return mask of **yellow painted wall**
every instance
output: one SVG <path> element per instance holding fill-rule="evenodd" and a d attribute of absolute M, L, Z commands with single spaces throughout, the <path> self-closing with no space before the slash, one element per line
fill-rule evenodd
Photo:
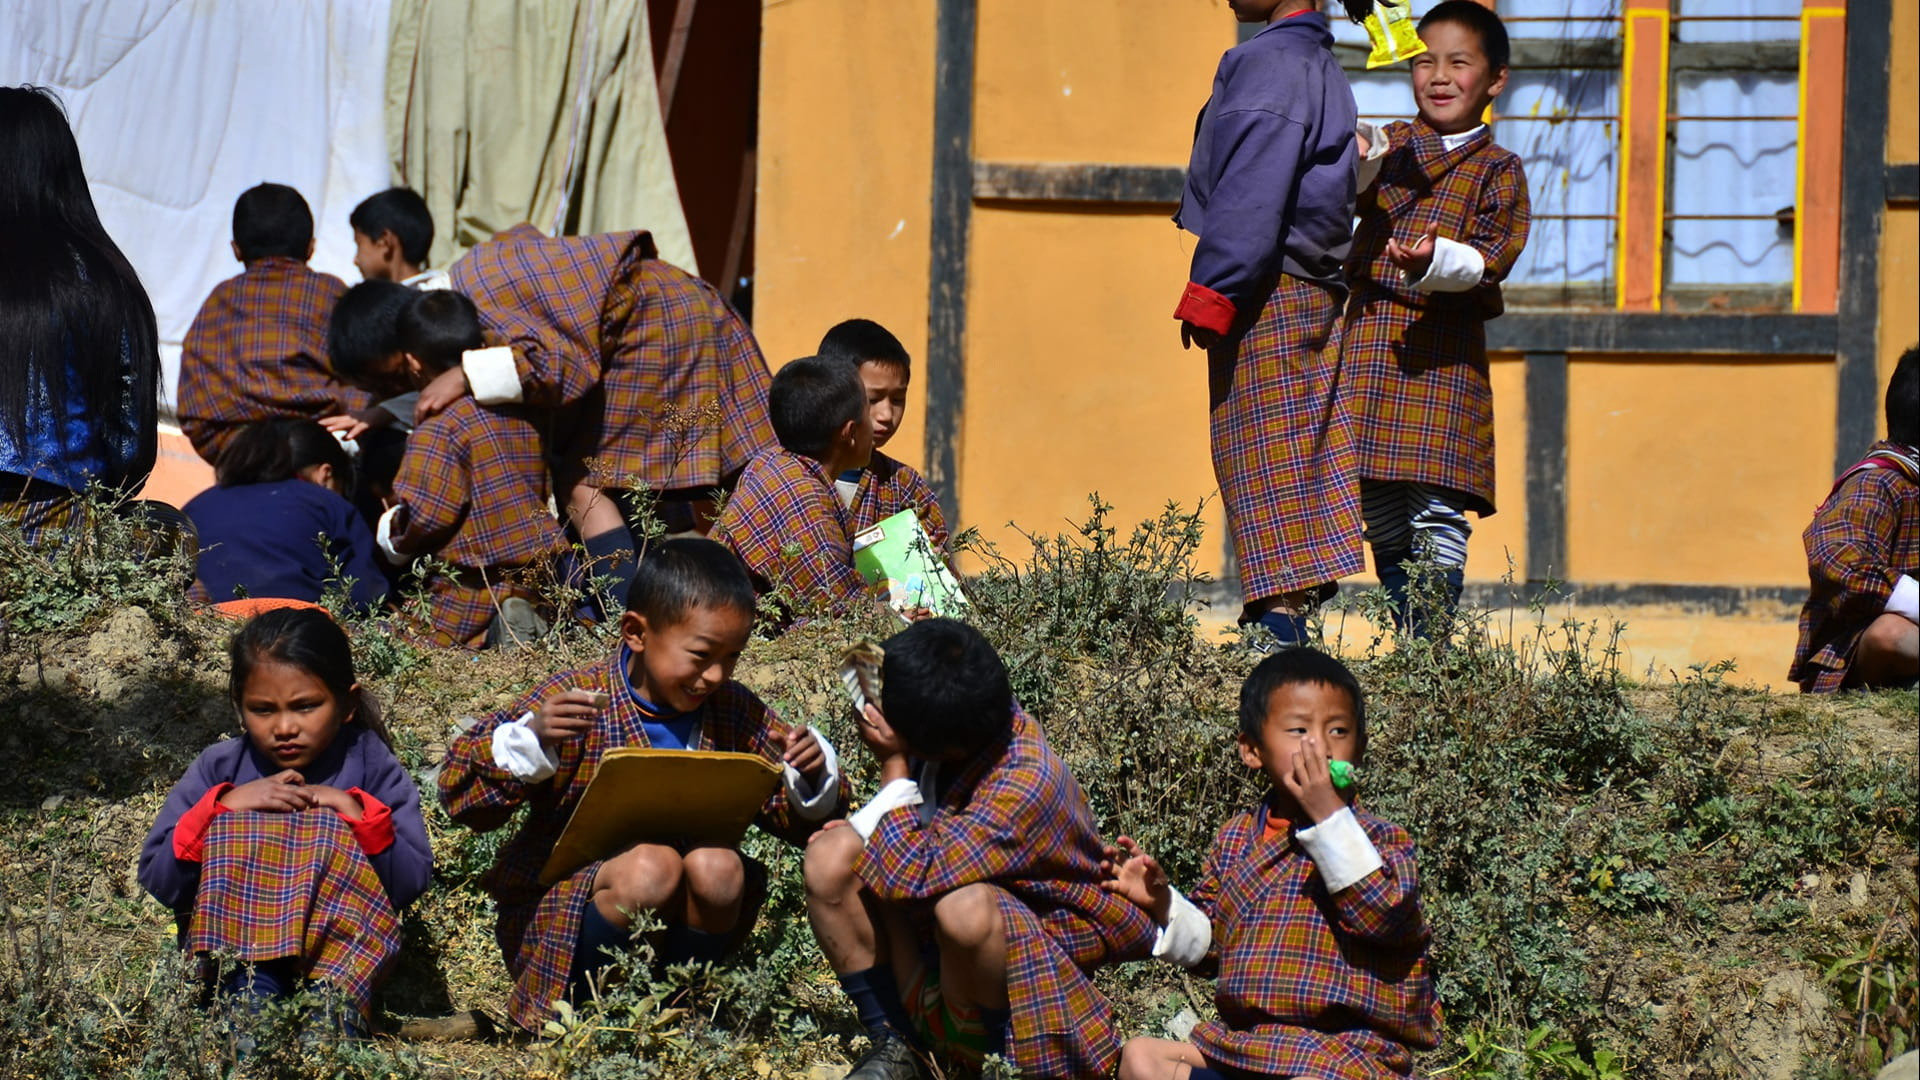
<path fill-rule="evenodd" d="M 1893 4 L 1889 90 L 1891 108 L 1887 149 L 1890 162 L 1912 162 L 1920 159 L 1920 113 L 1916 113 L 1915 104 L 1920 98 L 1920 5 L 1910 0 L 1896 0 Z"/>
<path fill-rule="evenodd" d="M 1607 583 L 1671 582 L 1710 585 L 1791 585 L 1806 580 L 1801 532 L 1830 485 L 1835 432 L 1836 370 L 1830 359 L 1701 362 L 1680 358 L 1609 358 L 1578 356 L 1569 361 L 1568 580 Z"/>
<path fill-rule="evenodd" d="M 1490 380 L 1494 391 L 1496 455 L 1496 515 L 1476 521 L 1470 542 L 1467 572 L 1469 581 L 1499 581 L 1509 573 L 1509 558 L 1515 580 L 1526 580 L 1526 500 L 1525 451 L 1527 439 L 1525 397 L 1525 362 L 1518 354 L 1496 354 L 1491 357 Z"/>
<path fill-rule="evenodd" d="M 764 6 L 756 238 L 755 332 L 772 366 L 814 351 L 824 331 L 850 316 L 872 318 L 894 331 L 917 362 L 926 351 L 933 103 L 934 4 L 891 0 L 812 0 L 806 3 L 768 3 Z M 919 372 L 907 417 L 886 451 L 913 464 L 922 461 L 924 372 Z"/>
<path fill-rule="evenodd" d="M 1908 204 L 1889 207 L 1883 223 L 1881 261 L 1882 307 L 1879 344 L 1879 386 L 1884 387 L 1901 352 L 1920 341 L 1920 305 L 1913 302 L 1920 293 L 1920 210 Z M 1894 3 L 1889 99 L 1890 103 L 1887 158 L 1890 163 L 1920 162 L 1920 111 L 1914 107 L 1920 96 L 1920 5 L 1910 1 Z M 1884 435 L 1885 423 L 1883 413 L 1876 420 L 1877 430 Z"/>

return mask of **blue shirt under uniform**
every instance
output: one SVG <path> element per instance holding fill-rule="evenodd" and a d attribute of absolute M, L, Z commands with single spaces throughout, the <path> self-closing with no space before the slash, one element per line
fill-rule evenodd
<path fill-rule="evenodd" d="M 620 668 L 627 693 L 642 715 L 642 724 L 649 742 L 654 749 L 688 749 L 693 742 L 700 719 L 700 711 L 676 713 L 658 706 L 641 695 L 633 683 L 631 673 L 632 651 L 622 644 Z"/>
<path fill-rule="evenodd" d="M 198 530 L 201 546 L 197 576 L 215 603 L 241 596 L 318 601 L 337 573 L 354 579 L 349 594 L 357 608 L 377 605 L 386 591 L 386 578 L 374 559 L 375 543 L 370 529 L 349 501 L 325 487 L 297 478 L 277 482 L 213 488 L 193 498 L 184 509 Z"/>

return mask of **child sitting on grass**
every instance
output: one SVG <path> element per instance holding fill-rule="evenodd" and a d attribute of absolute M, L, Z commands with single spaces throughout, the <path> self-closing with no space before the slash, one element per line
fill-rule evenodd
<path fill-rule="evenodd" d="M 821 358 L 845 360 L 856 368 L 866 392 L 873 437 L 873 452 L 866 467 L 841 473 L 834 482 L 838 493 L 852 513 L 852 527 L 856 536 L 904 509 L 915 510 L 930 544 L 939 551 L 945 548 L 949 535 L 937 495 L 919 471 L 880 452 L 897 431 L 904 416 L 911 373 L 910 357 L 897 338 L 880 324 L 864 318 L 842 321 L 827 332 L 817 349 Z"/>
<path fill-rule="evenodd" d="M 882 790 L 843 827 L 834 822 L 810 841 L 804 862 L 808 917 L 820 946 L 874 1043 L 846 1080 L 904 1080 L 925 1077 L 919 1049 L 930 1043 L 975 1066 L 988 1054 L 1001 1054 L 1031 1077 L 1106 1076 L 1119 1056 L 1111 1006 L 1094 986 L 1090 973 L 1098 966 L 1147 956 L 1154 930 L 1144 912 L 1101 889 L 1101 842 L 1086 798 L 1063 762 L 1013 699 L 1005 666 L 982 634 L 962 622 L 940 618 L 922 620 L 884 643 L 880 702 L 867 703 L 859 720 L 859 735 L 880 762 Z"/>
<path fill-rule="evenodd" d="M 761 828 L 795 839 L 844 806 L 837 756 L 824 737 L 811 727 L 787 725 L 731 675 L 752 630 L 756 599 L 747 571 L 729 551 L 709 540 L 679 539 L 651 546 L 636 572 L 614 652 L 606 663 L 553 676 L 514 705 L 479 722 L 453 742 L 440 777 L 440 797 L 454 819 L 481 832 L 500 828 L 523 806 L 529 808 L 519 832 L 504 844 L 481 884 L 499 906 L 497 937 L 514 980 L 508 1013 L 521 1028 L 539 1032 L 558 1001 L 582 996 L 611 958 L 606 951 L 629 941 L 635 915 L 650 911 L 666 925 L 655 953 L 665 963 L 716 961 L 752 927 L 764 870 L 733 847 L 642 844 L 582 868 L 551 887 L 540 884 L 541 871 L 606 752 L 623 747 L 744 752 L 784 765 L 785 789 L 774 793 L 756 819 Z"/>
<path fill-rule="evenodd" d="M 1153 955 L 1191 968 L 1212 953 L 1219 967 L 1216 995 L 1220 1019 L 1197 1025 L 1189 1042 L 1136 1037 L 1123 1048 L 1121 1080 L 1261 1080 L 1302 1077 L 1324 1080 L 1361 1080 L 1412 1073 L 1415 1051 L 1437 1046 L 1438 1011 L 1427 963 L 1429 932 L 1420 907 L 1412 840 L 1402 828 L 1352 806 L 1331 777 L 1331 762 L 1360 763 L 1367 745 L 1363 694 L 1354 676 L 1339 660 L 1308 648 L 1294 648 L 1267 657 L 1249 674 L 1240 694 L 1238 744 L 1243 763 L 1264 773 L 1272 787 L 1262 800 L 1221 827 L 1191 899 L 1174 890 L 1156 861 L 1126 836 L 1108 853 L 1106 888 L 1143 906 L 1162 928 Z"/>
<path fill-rule="evenodd" d="M 792 360 L 775 375 L 769 395 L 772 425 L 780 443 L 752 456 L 715 524 L 712 536 L 741 556 L 761 593 L 779 590 L 798 616 L 825 609 L 844 609 L 869 590 L 855 567 L 852 548 L 854 529 L 850 512 L 835 492 L 834 477 L 866 467 L 872 454 L 873 436 L 866 391 L 856 370 L 842 361 L 815 356 Z"/>
<path fill-rule="evenodd" d="M 140 885 L 175 912 L 183 945 L 197 955 L 228 954 L 249 966 L 226 974 L 220 990 L 254 1000 L 287 996 L 312 983 L 339 994 L 355 1007 L 344 1026 L 364 1034 L 373 991 L 402 947 L 398 913 L 432 883 L 432 860 L 415 783 L 388 746 L 378 704 L 356 681 L 348 637 L 323 611 L 301 608 L 270 611 L 249 621 L 231 642 L 231 697 L 245 737 L 220 741 L 202 753 L 172 790 L 143 848 L 138 871 Z"/>

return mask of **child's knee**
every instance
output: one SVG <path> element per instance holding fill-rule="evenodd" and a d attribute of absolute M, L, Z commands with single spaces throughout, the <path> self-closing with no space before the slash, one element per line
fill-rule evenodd
<path fill-rule="evenodd" d="M 654 909 L 661 906 L 680 888 L 684 867 L 680 855 L 672 849 L 661 845 L 641 844 L 603 863 L 595 880 L 596 901 L 603 898 L 611 901 L 613 907 L 622 912 Z M 603 911 L 609 905 L 601 903 Z"/>
<path fill-rule="evenodd" d="M 1861 640 L 1861 648 L 1864 653 L 1894 656 L 1913 651 L 1915 637 L 1920 637 L 1920 627 L 1900 614 L 1887 613 L 1878 616 L 1865 632 Z"/>
<path fill-rule="evenodd" d="M 864 841 L 852 827 L 840 827 L 815 835 L 809 843 L 803 857 L 803 876 L 808 895 L 817 897 L 838 896 L 858 887 L 858 878 L 853 869 L 864 848 Z"/>
<path fill-rule="evenodd" d="M 990 884 L 975 883 L 945 894 L 934 904 L 934 916 L 938 937 L 944 946 L 965 950 L 977 950 L 990 944 L 1002 936 L 1002 918 L 999 906 L 999 890 Z"/>
<path fill-rule="evenodd" d="M 699 901 L 709 904 L 729 904 L 739 901 L 745 890 L 745 865 L 739 853 L 731 848 L 701 847 L 686 852 L 682 860 L 684 880 L 688 891 Z"/>

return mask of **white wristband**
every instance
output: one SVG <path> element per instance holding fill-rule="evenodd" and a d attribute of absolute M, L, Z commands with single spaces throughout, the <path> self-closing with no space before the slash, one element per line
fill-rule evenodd
<path fill-rule="evenodd" d="M 1486 268 L 1485 258 L 1477 249 L 1465 244 L 1436 235 L 1430 264 L 1426 274 L 1411 285 L 1420 292 L 1464 292 L 1479 286 L 1485 276 Z"/>
<path fill-rule="evenodd" d="M 392 531 L 393 521 L 402 504 L 397 504 L 385 510 L 376 523 L 375 537 L 378 548 L 387 562 L 395 567 L 404 566 L 410 561 L 408 557 L 397 550 L 393 544 Z"/>
<path fill-rule="evenodd" d="M 552 777 L 557 771 L 558 759 L 542 745 L 529 726 L 534 714 L 530 710 L 515 721 L 498 724 L 491 739 L 494 764 L 524 783 L 538 783 Z"/>
<path fill-rule="evenodd" d="M 1177 889 L 1173 889 L 1168 924 L 1157 931 L 1152 956 L 1185 967 L 1191 967 L 1203 960 L 1211 946 L 1211 921 Z"/>
<path fill-rule="evenodd" d="M 474 400 L 487 405 L 517 403 L 523 401 L 523 392 L 511 347 L 494 346 L 486 348 L 467 350 L 463 353 L 462 367 Z"/>
<path fill-rule="evenodd" d="M 864 840 L 870 839 L 883 817 L 888 813 L 901 807 L 921 805 L 923 799 L 919 784 L 912 779 L 896 779 L 888 783 L 864 806 L 850 817 L 849 823 Z"/>
<path fill-rule="evenodd" d="M 1340 892 L 1382 868 L 1385 862 L 1349 807 L 1342 807 L 1338 812 L 1311 828 L 1299 830 L 1295 836 L 1313 860 L 1330 894 Z"/>
<path fill-rule="evenodd" d="M 1895 588 L 1884 608 L 1886 612 L 1900 615 L 1911 621 L 1920 622 L 1920 582 L 1908 575 L 1902 573 L 1897 582 Z"/>

